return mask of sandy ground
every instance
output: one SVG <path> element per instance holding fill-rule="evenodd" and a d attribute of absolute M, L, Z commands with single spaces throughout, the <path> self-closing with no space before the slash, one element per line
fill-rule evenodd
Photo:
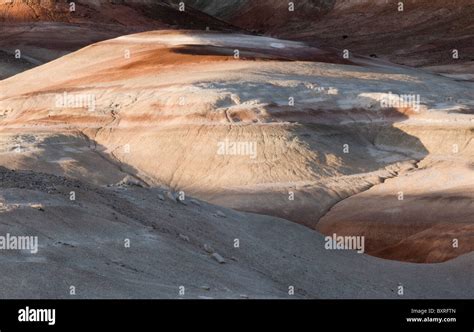
<path fill-rule="evenodd" d="M 117 266 L 105 267 L 108 255 L 119 255 L 111 248 L 72 260 L 76 265 L 55 280 L 66 280 L 80 269 L 91 272 L 87 296 L 124 296 L 128 290 L 130 297 L 176 296 L 176 280 L 188 283 L 195 279 L 193 296 L 205 296 L 198 288 L 213 281 L 211 296 L 285 297 L 291 279 L 300 284 L 298 297 L 396 297 L 397 283 L 407 284 L 412 297 L 471 297 L 472 267 L 472 205 L 473 115 L 472 83 L 395 65 L 382 60 L 359 57 L 346 61 L 333 52 L 309 46 L 299 42 L 237 34 L 161 31 L 126 36 L 94 44 L 47 64 L 0 82 L 0 143 L 3 167 L 41 171 L 29 175 L 54 179 L 73 178 L 89 188 L 78 199 L 85 217 L 78 223 L 74 210 L 61 208 L 65 202 L 43 211 L 14 209 L 4 216 L 7 227 L 11 219 L 35 222 L 19 213 L 37 213 L 51 222 L 51 229 L 65 218 L 70 221 L 62 236 L 92 228 L 89 234 L 72 245 L 81 250 L 87 236 L 95 236 L 90 246 L 100 246 L 101 236 L 122 242 L 122 230 L 110 233 L 112 210 L 121 207 L 114 197 L 132 205 L 120 211 L 124 229 L 142 229 L 136 225 L 167 227 L 170 212 L 176 232 L 165 231 L 161 241 L 144 241 L 139 234 L 132 238 L 143 247 L 122 264 L 138 270 L 116 275 Z M 447 262 L 436 264 L 414 264 L 380 259 L 351 252 L 324 250 L 324 237 L 310 228 L 329 234 L 350 230 L 350 235 L 365 235 L 368 254 L 391 259 L 415 262 Z M 173 203 L 169 210 L 158 209 L 162 187 L 229 208 L 274 216 L 266 217 L 223 209 L 225 218 L 215 212 L 217 207 L 200 202 L 207 212 L 201 216 L 181 214 L 180 208 L 191 213 L 197 207 Z M 400 101 L 395 95 L 410 94 L 420 95 L 420 105 L 383 107 L 382 100 Z M 210 241 L 229 264 L 219 265 L 197 248 Z M 233 239 L 243 237 L 250 246 L 240 252 L 247 260 L 231 260 Z M 73 254 L 68 250 L 51 251 L 59 266 Z M 69 96 L 86 98 L 70 105 L 57 106 L 57 99 Z M 144 263 L 143 251 L 153 253 L 164 250 L 154 264 Z M 427 205 L 443 214 L 444 221 L 422 212 Z M 244 146 L 239 154 L 220 146 L 230 143 Z M 119 189 L 116 183 L 139 183 L 142 188 Z M 62 296 L 58 289 L 45 287 L 45 296 Z M 102 284 L 110 286 L 110 293 L 101 289 L 99 279 L 116 274 Z M 445 244 L 459 236 L 459 248 L 454 250 Z M 178 233 L 188 236 L 195 249 L 182 251 L 188 244 Z M 51 276 L 53 266 L 45 263 L 43 276 Z M 163 288 L 150 287 L 150 280 L 162 280 Z M 404 194 L 403 208 L 396 197 L 401 190 Z M 103 201 L 94 196 L 98 189 L 105 194 Z M 90 96 L 95 104 L 83 104 Z"/>

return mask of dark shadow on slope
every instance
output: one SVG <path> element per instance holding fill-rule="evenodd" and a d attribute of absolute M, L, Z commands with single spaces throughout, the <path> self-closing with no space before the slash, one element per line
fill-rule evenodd
<path fill-rule="evenodd" d="M 239 47 L 235 48 L 210 45 L 182 45 L 184 46 L 176 47 L 171 49 L 174 53 L 188 55 L 211 56 L 225 56 L 233 59 L 245 61 L 246 60 L 252 60 L 295 61 L 319 62 L 336 64 L 357 65 L 351 61 L 344 59 L 335 53 L 314 48 L 281 48 L 273 47 L 263 48 Z M 239 52 L 239 58 L 234 58 L 236 48 Z"/>
<path fill-rule="evenodd" d="M 20 72 L 28 70 L 36 66 L 35 64 L 23 59 L 15 59 L 14 54 L 9 53 L 4 51 L 0 49 L 0 80 L 7 78 L 16 74 Z"/>
<path fill-rule="evenodd" d="M 108 152 L 107 148 L 90 139 L 86 136 L 76 131 L 69 134 L 40 133 L 30 134 L 14 134 L 8 138 L 10 142 L 7 151 L 3 151 L 1 165 L 5 167 L 13 167 L 17 169 L 29 170 L 63 176 L 97 185 L 113 185 L 118 184 L 126 186 L 131 185 L 146 186 L 146 182 L 142 180 L 133 166 L 123 164 Z M 1 136 L 4 141 L 7 136 Z"/>

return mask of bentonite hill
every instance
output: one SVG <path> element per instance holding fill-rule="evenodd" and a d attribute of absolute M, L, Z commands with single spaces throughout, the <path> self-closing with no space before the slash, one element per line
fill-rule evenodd
<path fill-rule="evenodd" d="M 291 11 L 287 1 L 118 1 L 77 1 L 73 12 L 68 1 L 0 1 L 0 235 L 37 236 L 38 251 L 0 250 L 2 298 L 69 298 L 72 285 L 80 298 L 398 298 L 397 287 L 403 285 L 407 298 L 472 298 L 474 258 L 474 158 L 473 21 L 474 6 L 468 1 L 405 1 L 402 10 L 395 1 L 299 1 Z M 327 239 L 345 238 L 341 247 Z"/>

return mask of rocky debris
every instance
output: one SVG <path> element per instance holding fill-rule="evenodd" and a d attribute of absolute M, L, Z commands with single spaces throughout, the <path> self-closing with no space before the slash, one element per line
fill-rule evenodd
<path fill-rule="evenodd" d="M 85 189 L 91 188 L 88 185 L 76 180 L 60 176 L 38 172 L 35 172 L 27 170 L 10 170 L 0 166 L 0 188 L 15 188 L 31 190 L 36 190 L 48 193 L 54 192 L 55 193 L 59 193 L 58 188 L 63 187 L 70 189 L 78 188 Z"/>
<path fill-rule="evenodd" d="M 164 201 L 164 196 L 161 194 L 159 194 L 157 195 L 159 200 Z"/>
<path fill-rule="evenodd" d="M 60 241 L 58 241 L 54 243 L 54 245 L 59 246 L 63 246 L 68 247 L 75 248 L 76 246 L 72 244 Z"/>
<path fill-rule="evenodd" d="M 129 175 L 127 175 L 121 181 L 116 184 L 116 186 L 120 187 L 129 186 L 144 187 L 143 183 L 139 180 Z"/>

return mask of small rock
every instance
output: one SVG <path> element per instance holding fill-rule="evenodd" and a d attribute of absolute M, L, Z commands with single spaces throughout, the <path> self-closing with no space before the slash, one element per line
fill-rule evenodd
<path fill-rule="evenodd" d="M 188 236 L 181 234 L 179 234 L 179 237 L 183 240 L 187 242 L 191 241 L 190 240 Z"/>
<path fill-rule="evenodd" d="M 117 186 L 132 186 L 143 187 L 143 184 L 137 179 L 129 175 L 126 175 L 118 184 L 117 182 Z"/>
<path fill-rule="evenodd" d="M 224 264 L 226 262 L 224 258 L 219 254 L 215 252 L 210 256 L 212 257 L 220 264 Z"/>
<path fill-rule="evenodd" d="M 190 202 L 198 206 L 202 206 L 200 202 L 194 199 L 191 199 Z"/>
<path fill-rule="evenodd" d="M 170 200 L 176 202 L 177 202 L 175 195 L 173 193 L 169 191 L 166 192 L 166 197 Z"/>
<path fill-rule="evenodd" d="M 42 212 L 44 212 L 45 211 L 41 204 L 32 204 L 31 207 L 32 208 L 36 209 Z"/>
<path fill-rule="evenodd" d="M 218 210 L 215 215 L 222 218 L 226 218 L 226 216 L 222 211 Z"/>
<path fill-rule="evenodd" d="M 208 286 L 201 286 L 201 289 L 208 291 L 210 291 L 211 288 Z"/>
<path fill-rule="evenodd" d="M 179 200 L 179 196 L 176 200 L 177 200 L 177 202 L 183 205 L 187 206 L 189 204 L 184 200 L 186 199 L 181 200 L 180 198 Z"/>
<path fill-rule="evenodd" d="M 250 298 L 249 297 L 249 296 L 244 294 L 240 294 L 240 297 L 246 299 Z"/>
<path fill-rule="evenodd" d="M 158 198 L 159 200 L 164 201 L 164 196 L 162 194 L 158 194 Z"/>
<path fill-rule="evenodd" d="M 238 262 L 238 259 L 236 257 L 232 256 L 231 259 L 232 260 L 236 262 Z"/>
<path fill-rule="evenodd" d="M 209 253 L 214 253 L 214 249 L 209 245 L 208 244 L 204 244 L 204 250 Z"/>

